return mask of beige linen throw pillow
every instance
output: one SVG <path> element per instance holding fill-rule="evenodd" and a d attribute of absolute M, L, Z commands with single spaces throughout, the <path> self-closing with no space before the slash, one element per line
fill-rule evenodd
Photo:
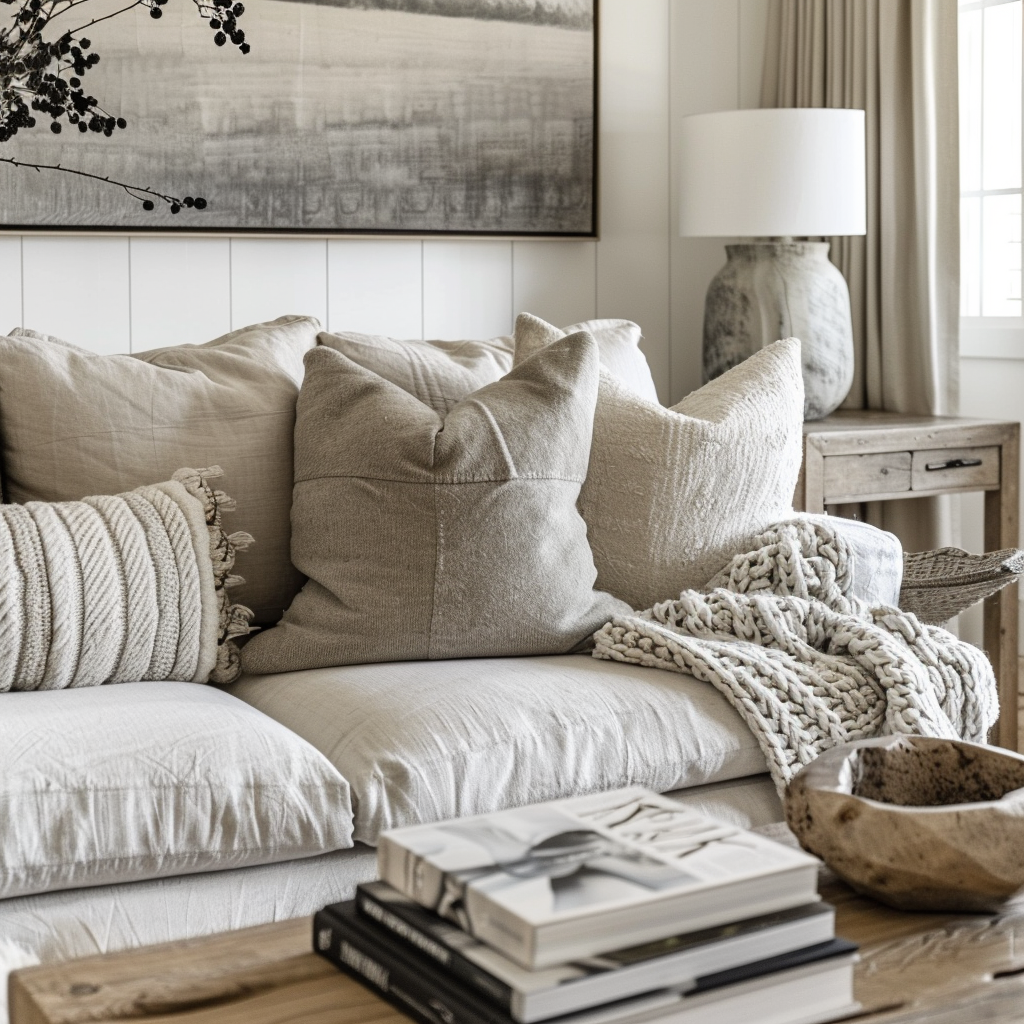
<path fill-rule="evenodd" d="M 597 586 L 640 610 L 675 597 L 684 589 L 701 588 L 739 552 L 749 550 L 751 540 L 772 524 L 793 515 L 792 500 L 802 459 L 803 390 L 799 340 L 789 339 L 773 344 L 668 409 L 645 399 L 602 368 L 589 467 L 579 501 L 598 573 Z M 562 332 L 533 316 L 520 316 L 516 325 L 516 347 L 535 352 L 561 337 Z"/>
<path fill-rule="evenodd" d="M 576 503 L 587 467 L 598 382 L 598 351 L 592 337 L 580 333 L 545 349 L 500 380 L 472 394 L 443 417 L 400 388 L 323 345 L 305 356 L 306 376 L 298 403 L 292 547 L 293 562 L 310 578 L 277 627 L 255 637 L 243 650 L 243 667 L 248 672 L 265 673 L 367 662 L 560 653 L 570 651 L 624 606 L 593 588 L 596 571 Z"/>
<path fill-rule="evenodd" d="M 315 346 L 320 325 L 314 318 L 291 316 L 237 330 L 202 346 L 185 345 L 130 355 L 100 355 L 33 331 L 17 330 L 0 339 L 0 420 L 5 498 L 12 503 L 74 501 L 93 494 L 114 494 L 166 480 L 181 466 L 222 466 L 225 488 L 238 503 L 231 527 L 257 537 L 259 543 L 240 557 L 239 571 L 246 580 L 235 599 L 251 608 L 259 625 L 275 623 L 304 582 L 289 560 L 289 516 L 292 482 L 292 434 L 304 352 Z"/>

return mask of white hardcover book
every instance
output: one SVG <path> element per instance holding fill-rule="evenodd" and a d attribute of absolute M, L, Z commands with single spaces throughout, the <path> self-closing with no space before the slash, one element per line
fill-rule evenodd
<path fill-rule="evenodd" d="M 817 859 L 735 826 L 724 824 L 650 791 L 633 787 L 593 796 L 566 799 L 447 822 L 403 828 L 382 834 L 377 848 L 380 877 L 418 903 L 440 914 L 526 968 L 537 969 L 797 906 L 817 900 Z"/>

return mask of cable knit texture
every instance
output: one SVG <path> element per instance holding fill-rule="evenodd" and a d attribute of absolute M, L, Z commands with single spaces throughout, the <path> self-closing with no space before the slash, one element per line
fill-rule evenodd
<path fill-rule="evenodd" d="M 58 689 L 143 680 L 209 681 L 229 682 L 238 676 L 238 657 L 232 639 L 248 630 L 248 610 L 231 604 L 225 592 L 239 580 L 230 574 L 235 551 L 252 541 L 248 534 L 223 535 L 219 512 L 232 507 L 230 499 L 209 487 L 208 478 L 221 472 L 216 466 L 208 470 L 180 470 L 172 480 L 115 496 L 88 497 L 79 502 L 0 505 L 0 691 Z"/>
<path fill-rule="evenodd" d="M 922 624 L 914 615 L 888 605 L 869 606 L 852 595 L 851 553 L 847 541 L 823 519 L 784 522 L 761 535 L 750 552 L 738 556 L 701 591 L 690 590 L 634 616 L 616 617 L 595 634 L 594 656 L 689 674 L 716 687 L 736 709 L 756 736 L 780 793 L 801 766 L 836 744 L 884 734 L 913 734 L 983 742 L 999 711 L 994 673 L 984 653 L 938 627 Z"/>

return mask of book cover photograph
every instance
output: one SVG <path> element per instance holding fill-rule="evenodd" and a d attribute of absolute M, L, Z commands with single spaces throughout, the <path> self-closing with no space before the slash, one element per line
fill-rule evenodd
<path fill-rule="evenodd" d="M 383 835 L 379 853 L 382 877 L 422 905 L 479 935 L 474 904 L 482 900 L 528 926 L 538 926 L 684 896 L 792 871 L 805 876 L 802 894 L 789 898 L 789 906 L 814 898 L 816 861 L 807 855 L 739 828 L 709 818 L 671 800 L 637 787 L 589 797 L 568 799 L 438 824 L 408 827 Z M 501 921 L 491 912 L 488 927 L 501 929 Z"/>

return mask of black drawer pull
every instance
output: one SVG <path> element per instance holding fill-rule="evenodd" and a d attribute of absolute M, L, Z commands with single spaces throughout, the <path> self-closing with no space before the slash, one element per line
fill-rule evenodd
<path fill-rule="evenodd" d="M 955 458 L 946 461 L 930 463 L 926 463 L 926 471 L 936 471 L 961 468 L 974 467 L 982 465 L 982 459 L 978 458 L 971 458 L 967 459 L 959 458 Z"/>

